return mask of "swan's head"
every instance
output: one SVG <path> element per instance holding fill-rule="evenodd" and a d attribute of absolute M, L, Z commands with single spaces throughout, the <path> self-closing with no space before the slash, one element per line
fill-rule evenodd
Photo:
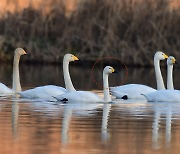
<path fill-rule="evenodd" d="M 169 56 L 167 60 L 167 65 L 172 65 L 176 63 L 176 59 L 172 56 Z"/>
<path fill-rule="evenodd" d="M 80 59 L 72 54 L 66 54 L 64 57 L 64 59 L 70 62 L 73 61 L 79 60 Z"/>
<path fill-rule="evenodd" d="M 22 55 L 23 55 L 27 54 L 24 49 L 20 48 L 16 48 L 15 50 L 15 54 L 17 54 L 21 56 Z"/>
<path fill-rule="evenodd" d="M 155 55 L 155 58 L 159 60 L 163 60 L 168 58 L 168 56 L 164 53 L 160 51 L 157 51 Z"/>
<path fill-rule="evenodd" d="M 113 73 L 117 73 L 117 72 L 114 68 L 110 66 L 106 66 L 103 71 L 104 73 L 109 74 Z"/>

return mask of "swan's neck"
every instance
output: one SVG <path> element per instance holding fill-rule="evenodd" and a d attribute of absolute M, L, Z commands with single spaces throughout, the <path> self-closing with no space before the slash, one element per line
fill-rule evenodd
<path fill-rule="evenodd" d="M 167 68 L 167 89 L 172 89 L 173 90 L 174 89 L 173 80 L 173 65 L 168 65 Z"/>
<path fill-rule="evenodd" d="M 103 71 L 103 82 L 104 96 L 104 101 L 107 102 L 111 102 L 111 97 L 109 93 L 109 87 L 108 78 L 108 74 L 105 74 Z"/>
<path fill-rule="evenodd" d="M 65 86 L 68 91 L 75 91 L 75 89 L 72 83 L 69 72 L 69 60 L 68 62 L 65 58 L 63 61 L 63 72 L 64 76 Z"/>
<path fill-rule="evenodd" d="M 155 72 L 157 85 L 157 90 L 160 90 L 165 89 L 164 83 L 161 72 L 160 67 L 160 61 L 155 58 L 154 61 Z"/>
<path fill-rule="evenodd" d="M 19 73 L 19 65 L 20 55 L 16 54 L 15 54 L 14 58 L 13 67 L 13 81 L 12 88 L 14 91 L 15 92 L 20 92 L 21 90 L 20 80 Z"/>

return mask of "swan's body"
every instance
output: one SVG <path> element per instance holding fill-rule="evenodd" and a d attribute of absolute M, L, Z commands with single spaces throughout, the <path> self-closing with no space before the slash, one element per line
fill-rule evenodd
<path fill-rule="evenodd" d="M 49 86 L 44 86 L 38 87 L 28 90 L 24 91 L 20 93 L 22 97 L 27 98 L 35 99 L 39 98 L 43 98 L 47 100 L 49 100 L 53 97 L 50 96 L 54 96 L 61 95 L 67 92 L 67 90 L 65 88 L 53 85 L 47 85 Z"/>
<path fill-rule="evenodd" d="M 111 66 L 106 66 L 103 71 L 103 83 L 104 95 L 104 99 L 101 98 L 97 95 L 91 92 L 87 91 L 80 91 L 68 92 L 65 94 L 58 96 L 54 97 L 59 101 L 66 102 L 68 101 L 69 102 L 81 102 L 88 103 L 105 102 L 109 102 L 111 101 L 111 97 L 109 93 L 109 89 L 108 76 L 110 73 L 114 73 L 115 72 L 114 68 L 110 67 Z"/>
<path fill-rule="evenodd" d="M 151 93 L 145 94 L 142 95 L 148 100 L 146 101 L 153 102 L 180 102 L 180 91 L 178 90 L 174 90 L 173 81 L 173 74 L 172 76 L 173 68 L 173 63 L 174 65 L 176 61 L 174 57 L 170 56 L 167 61 L 167 65 L 168 69 L 167 74 L 167 89 L 169 90 L 162 90 Z"/>
<path fill-rule="evenodd" d="M 141 93 L 146 94 L 151 92 L 155 92 L 156 90 L 156 89 L 149 87 L 145 85 L 137 84 L 129 84 L 127 85 L 126 85 L 110 88 L 111 92 L 113 96 L 116 96 L 116 98 L 129 99 L 141 99 L 145 98 L 141 95 L 140 95 Z"/>
<path fill-rule="evenodd" d="M 120 99 L 141 99 L 145 98 L 140 94 L 147 94 L 147 93 L 156 91 L 156 89 L 150 87 L 145 85 L 139 84 L 129 84 L 127 85 L 119 86 L 115 87 L 111 87 L 110 90 L 113 96 Z M 168 56 L 162 52 L 159 51 L 155 53 L 154 60 L 155 73 L 156 77 L 157 87 L 158 90 L 163 89 L 165 89 L 164 83 L 161 72 L 160 67 L 160 60 L 165 60 L 163 59 L 168 58 Z"/>
<path fill-rule="evenodd" d="M 21 96 L 22 97 L 34 99 L 35 98 L 40 98 L 48 100 L 49 99 L 56 96 L 64 94 L 68 91 L 75 91 L 75 89 L 72 83 L 69 72 L 69 62 L 77 60 L 79 60 L 78 58 L 71 54 L 67 54 L 64 56 L 63 63 L 63 72 L 65 84 L 66 89 L 62 87 L 51 85 L 42 86 L 34 88 L 29 90 L 23 91 L 19 93 Z"/>
<path fill-rule="evenodd" d="M 9 88 L 5 85 L 2 83 L 0 83 L 0 94 L 1 96 L 5 95 L 9 95 L 13 94 L 13 90 Z"/>
<path fill-rule="evenodd" d="M 104 102 L 102 98 L 101 98 L 97 95 L 91 92 L 87 91 L 76 91 L 72 92 L 68 92 L 65 94 L 58 96 L 54 97 L 59 101 L 66 101 L 68 100 L 70 102 L 74 102 L 72 101 L 78 102 L 91 103 L 100 102 Z"/>
<path fill-rule="evenodd" d="M 159 90 L 157 91 L 152 93 L 144 94 L 143 94 L 149 103 L 150 102 L 180 102 L 180 91 L 178 90 Z"/>
<path fill-rule="evenodd" d="M 14 53 L 13 71 L 13 78 L 12 89 L 8 88 L 7 86 L 2 83 L 0 83 L 0 95 L 7 95 L 16 93 L 21 91 L 20 79 L 19 74 L 19 62 L 21 55 L 23 55 L 28 54 L 21 48 L 17 48 Z"/>

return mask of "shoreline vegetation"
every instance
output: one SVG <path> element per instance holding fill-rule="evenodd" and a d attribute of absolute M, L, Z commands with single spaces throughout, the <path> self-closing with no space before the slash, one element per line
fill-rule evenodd
<path fill-rule="evenodd" d="M 75 10 L 73 10 L 68 16 L 65 7 L 59 0 L 55 0 L 49 7 L 49 11 L 45 13 L 40 9 L 36 9 L 30 6 L 20 11 L 10 12 L 0 16 L 0 62 L 8 62 L 12 61 L 13 54 L 15 47 L 21 47 L 31 54 L 23 58 L 26 63 L 61 63 L 64 55 L 66 52 L 72 53 L 90 62 L 96 61 L 96 59 L 110 56 L 119 58 L 128 65 L 149 66 L 153 66 L 153 58 L 155 51 L 159 50 L 163 51 L 169 55 L 174 55 L 176 59 L 180 59 L 180 7 L 170 8 L 170 0 L 115 0 L 111 1 L 107 0 L 86 0 L 79 3 Z"/>

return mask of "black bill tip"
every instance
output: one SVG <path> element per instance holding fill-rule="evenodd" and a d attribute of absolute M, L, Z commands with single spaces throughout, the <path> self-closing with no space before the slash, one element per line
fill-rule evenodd
<path fill-rule="evenodd" d="M 119 72 L 115 70 L 113 73 L 119 73 Z"/>

